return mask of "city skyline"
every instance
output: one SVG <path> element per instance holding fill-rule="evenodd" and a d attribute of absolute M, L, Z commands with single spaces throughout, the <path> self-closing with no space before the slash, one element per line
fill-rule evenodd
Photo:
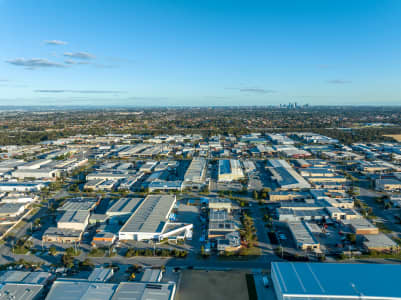
<path fill-rule="evenodd" d="M 113 1 L 65 1 L 1 0 L 0 5 L 0 33 L 2 44 L 0 51 L 0 105 L 77 105 L 154 106 L 198 106 L 277 105 L 290 102 L 314 105 L 399 105 L 401 94 L 399 86 L 401 57 L 401 3 L 397 1 L 281 1 L 277 3 L 265 1 L 205 1 L 201 4 L 184 1 Z"/>

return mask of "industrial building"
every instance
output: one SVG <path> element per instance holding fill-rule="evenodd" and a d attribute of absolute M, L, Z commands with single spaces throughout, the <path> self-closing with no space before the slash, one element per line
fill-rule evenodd
<path fill-rule="evenodd" d="M 176 197 L 172 195 L 148 195 L 142 202 L 136 210 L 119 231 L 119 240 L 135 240 L 139 241 L 144 240 L 159 240 L 173 235 L 177 235 L 181 233 L 183 237 L 192 237 L 192 224 L 187 224 L 177 223 L 170 221 L 173 217 L 171 213 L 176 203 Z"/>
<path fill-rule="evenodd" d="M 296 243 L 298 248 L 302 250 L 317 252 L 320 252 L 320 244 L 313 235 L 312 231 L 308 223 L 303 221 L 297 221 L 295 222 L 289 222 L 287 223 L 292 236 L 294 239 Z"/>
<path fill-rule="evenodd" d="M 196 185 L 199 189 L 201 186 L 205 184 L 205 178 L 207 167 L 207 162 L 205 158 L 197 157 L 192 160 L 187 169 L 184 176 L 184 183 L 185 187 L 196 187 Z"/>
<path fill-rule="evenodd" d="M 52 242 L 59 243 L 75 243 L 80 242 L 83 234 L 83 231 L 79 230 L 68 229 L 53 227 L 49 227 L 44 233 L 42 237 L 42 241 L 52 243 Z"/>
<path fill-rule="evenodd" d="M 59 211 L 79 211 L 77 210 L 86 211 L 92 211 L 98 203 L 98 199 L 94 198 L 89 198 L 80 197 L 76 198 L 72 198 L 67 200 L 62 206 L 57 209 Z"/>
<path fill-rule="evenodd" d="M 361 264 L 331 263 L 271 262 L 271 273 L 274 289 L 278 300 L 307 299 L 313 300 L 328 299 L 339 299 L 343 300 L 350 299 L 390 299 L 394 300 L 401 299 L 401 290 L 399 287 L 399 274 L 401 274 L 401 266 L 393 264 Z"/>
<path fill-rule="evenodd" d="M 121 221 L 126 221 L 139 206 L 143 200 L 143 198 L 120 198 L 106 211 L 106 215 L 110 220 L 113 223 Z"/>
<path fill-rule="evenodd" d="M 217 198 L 209 198 L 208 206 L 209 210 L 227 210 L 229 214 L 233 208 L 233 203 L 230 199 L 224 198 L 219 198 L 215 197 Z"/>
<path fill-rule="evenodd" d="M 78 211 L 66 211 L 57 222 L 57 227 L 60 229 L 64 229 L 79 230 L 84 231 L 87 225 L 88 225 L 90 213 L 87 211 L 76 210 Z"/>
<path fill-rule="evenodd" d="M 45 285 L 51 280 L 52 274 L 45 272 L 12 271 L 5 271 L 0 274 L 0 299 L 9 300 L 7 299 L 18 300 L 34 300 L 43 299 L 44 289 Z"/>
<path fill-rule="evenodd" d="M 219 160 L 218 169 L 218 181 L 224 181 L 228 182 L 238 180 L 244 178 L 244 176 L 241 165 L 239 160 L 229 159 L 231 160 Z"/>
<path fill-rule="evenodd" d="M 12 172 L 12 177 L 14 177 L 20 179 L 30 178 L 39 179 L 45 179 L 47 180 L 54 179 L 60 176 L 60 170 L 55 169 L 51 168 L 40 168 L 38 169 L 18 169 Z"/>
<path fill-rule="evenodd" d="M 175 295 L 176 287 L 175 283 L 171 282 L 167 283 L 151 282 L 123 282 L 119 284 L 85 281 L 87 280 L 56 280 L 53 284 L 45 300 L 72 300 L 85 299 L 108 300 L 120 300 L 127 299 L 146 300 L 150 299 L 157 300 L 173 300 Z"/>
<path fill-rule="evenodd" d="M 0 192 L 35 192 L 39 191 L 46 186 L 46 184 L 42 182 L 0 182 Z"/>
<path fill-rule="evenodd" d="M 282 190 L 295 189 L 304 189 L 311 188 L 310 184 L 289 165 L 287 161 L 280 159 L 268 159 L 267 166 L 269 171 L 271 175 L 271 179 L 275 182 L 278 188 Z"/>

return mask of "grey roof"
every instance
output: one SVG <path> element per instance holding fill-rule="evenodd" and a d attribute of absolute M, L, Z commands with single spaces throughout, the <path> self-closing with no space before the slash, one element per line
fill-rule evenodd
<path fill-rule="evenodd" d="M 21 208 L 21 207 L 25 205 L 24 203 L 0 203 L 0 214 L 10 214 L 17 213 Z"/>
<path fill-rule="evenodd" d="M 82 235 L 82 231 L 78 230 L 68 229 L 64 228 L 50 227 L 44 232 L 43 236 L 50 236 L 69 237 L 74 237 L 78 238 Z"/>
<path fill-rule="evenodd" d="M 128 220 L 121 229 L 120 232 L 147 232 L 145 233 L 161 232 L 168 218 L 168 213 L 170 212 L 176 201 L 176 197 L 172 195 L 148 195 L 141 204 L 140 206 Z"/>
<path fill-rule="evenodd" d="M 206 168 L 206 160 L 203 158 L 195 157 L 191 162 L 188 168 L 185 173 L 184 178 L 185 181 L 198 182 L 203 182 L 204 180 L 204 176 Z"/>
<path fill-rule="evenodd" d="M 209 213 L 209 220 L 212 221 L 224 221 L 228 219 L 228 214 L 227 210 L 217 210 L 211 209 Z"/>
<path fill-rule="evenodd" d="M 88 211 L 92 209 L 95 205 L 98 199 L 94 198 L 82 198 L 82 200 L 80 199 L 69 199 L 57 210 L 70 211 L 84 210 Z"/>
<path fill-rule="evenodd" d="M 398 244 L 386 235 L 382 233 L 378 233 L 380 234 L 363 235 L 365 239 L 365 241 L 363 242 L 366 247 L 371 248 L 397 248 Z"/>
<path fill-rule="evenodd" d="M 374 264 L 318 263 L 301 263 L 279 262 L 272 262 L 272 273 L 273 278 L 277 278 L 278 286 L 275 290 L 281 289 L 285 299 L 318 299 L 330 297 L 340 297 L 336 299 L 373 299 L 373 297 L 381 297 L 381 299 L 401 299 L 401 290 L 399 287 L 399 274 L 401 274 L 401 265 L 387 264 Z"/>
<path fill-rule="evenodd" d="M 113 274 L 113 269 L 109 268 L 97 267 L 99 268 L 95 268 L 89 276 L 88 279 L 88 281 L 95 282 L 104 282 L 108 280 Z"/>
<path fill-rule="evenodd" d="M 84 281 L 55 281 L 50 290 L 45 300 L 95 300 L 109 300 L 112 296 L 117 288 L 117 284 L 100 283 L 96 283 Z"/>
<path fill-rule="evenodd" d="M 145 269 L 143 273 L 141 278 L 141 282 L 158 282 L 160 279 L 162 275 L 162 270 L 160 269 Z"/>
<path fill-rule="evenodd" d="M 270 171 L 273 174 L 272 179 L 274 179 L 281 188 L 311 188 L 310 184 L 300 175 L 284 160 L 278 159 L 269 159 L 268 164 Z"/>
<path fill-rule="evenodd" d="M 67 281 L 62 280 L 54 282 L 45 300 L 126 300 L 130 299 L 141 300 L 169 300 L 174 298 L 175 288 L 175 283 L 158 283 L 136 282 L 123 282 L 119 284 L 101 283 L 77 280 L 69 280 Z"/>
<path fill-rule="evenodd" d="M 43 286 L 44 285 L 32 284 L 8 283 L 5 284 L 0 286 L 0 300 L 30 300 L 37 299 L 38 295 L 42 292 Z"/>
<path fill-rule="evenodd" d="M 107 215 L 116 214 L 124 214 L 133 212 L 139 206 L 143 199 L 144 198 L 121 198 L 115 202 L 107 211 L 106 213 Z"/>
<path fill-rule="evenodd" d="M 13 271 L 6 271 L 1 273 L 0 278 L 0 282 L 3 283 L 17 283 L 38 284 L 44 284 L 52 275 L 51 273 L 45 272 L 37 272 L 21 271 L 17 271 L 11 270 Z"/>
<path fill-rule="evenodd" d="M 88 218 L 90 213 L 87 211 L 80 210 L 78 211 L 66 211 L 61 217 L 58 222 L 59 223 L 67 223 L 65 222 L 72 223 L 84 223 L 87 219 Z"/>
<path fill-rule="evenodd" d="M 223 221 L 210 221 L 209 224 L 209 232 L 212 231 L 234 231 L 238 229 L 238 227 L 234 221 L 230 220 L 227 220 Z"/>
<path fill-rule="evenodd" d="M 299 222 L 288 222 L 288 226 L 290 230 L 298 244 L 308 245 L 319 244 L 318 242 L 313 235 L 307 223 L 297 221 Z"/>
<path fill-rule="evenodd" d="M 124 300 L 128 299 L 145 300 L 168 300 L 174 298 L 175 288 L 175 283 L 153 283 L 131 282 L 124 282 L 119 285 L 117 290 L 113 296 L 111 300 Z"/>

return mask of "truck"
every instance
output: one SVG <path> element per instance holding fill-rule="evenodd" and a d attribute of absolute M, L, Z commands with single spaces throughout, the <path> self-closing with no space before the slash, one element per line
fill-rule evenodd
<path fill-rule="evenodd" d="M 264 275 L 262 278 L 263 284 L 265 288 L 268 288 L 269 286 L 269 280 L 267 276 L 268 275 Z"/>

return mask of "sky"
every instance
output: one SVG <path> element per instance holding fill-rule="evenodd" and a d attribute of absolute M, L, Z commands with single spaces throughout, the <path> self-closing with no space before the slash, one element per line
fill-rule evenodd
<path fill-rule="evenodd" d="M 201 1 L 133 0 L 0 0 L 0 105 L 98 105 L 161 106 L 274 105 L 291 102 L 314 105 L 401 105 L 401 0 L 349 0 L 267 1 L 205 0 Z"/>

